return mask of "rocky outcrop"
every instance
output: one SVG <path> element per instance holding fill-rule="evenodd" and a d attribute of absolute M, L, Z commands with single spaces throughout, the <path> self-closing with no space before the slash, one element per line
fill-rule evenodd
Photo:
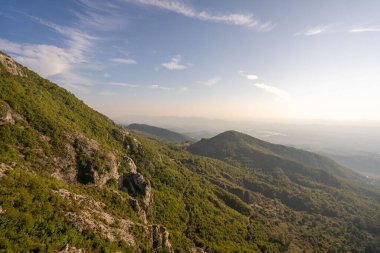
<path fill-rule="evenodd" d="M 11 125 L 15 124 L 16 120 L 18 120 L 22 119 L 22 116 L 14 112 L 9 105 L 5 102 L 1 100 L 0 101 L 0 125 L 11 124 Z"/>
<path fill-rule="evenodd" d="M 119 190 L 123 191 L 134 197 L 142 196 L 142 207 L 139 203 L 137 199 L 131 197 L 129 201 L 131 205 L 138 214 L 143 223 L 147 224 L 148 220 L 147 219 L 147 214 L 151 205 L 153 201 L 153 195 L 151 186 L 149 180 L 145 179 L 143 175 L 137 172 L 137 167 L 132 159 L 125 154 L 124 158 L 130 170 L 130 172 L 122 174 L 119 178 L 118 182 L 119 186 Z"/>
<path fill-rule="evenodd" d="M 57 253 L 85 253 L 85 250 L 83 249 L 77 249 L 76 247 L 72 246 L 71 247 L 68 243 L 67 245 L 60 249 L 60 250 L 54 252 Z"/>
<path fill-rule="evenodd" d="M 72 184 L 79 182 L 85 184 L 92 183 L 101 186 L 106 184 L 111 179 L 117 179 L 120 177 L 119 170 L 120 164 L 119 160 L 113 152 L 104 152 L 98 142 L 88 137 L 82 133 L 77 132 L 75 133 L 67 133 L 66 136 L 67 141 L 64 145 L 64 152 L 59 153 L 61 155 L 54 158 L 57 169 L 53 175 L 55 177 Z"/>
<path fill-rule="evenodd" d="M 4 175 L 5 177 L 6 172 L 10 169 L 13 168 L 3 163 L 0 163 L 0 180 Z"/>
<path fill-rule="evenodd" d="M 129 202 L 130 205 L 139 216 L 139 217 L 144 224 L 148 224 L 147 216 L 145 210 L 140 207 L 139 202 L 135 199 L 130 197 Z"/>
<path fill-rule="evenodd" d="M 134 162 L 129 156 L 125 155 L 123 158 L 126 162 L 129 168 L 131 173 L 137 173 L 137 167 Z"/>
<path fill-rule="evenodd" d="M 96 201 L 91 197 L 84 195 L 76 194 L 65 189 L 60 189 L 53 192 L 72 205 L 82 207 L 78 210 L 72 211 L 65 213 L 65 219 L 77 229 L 82 232 L 88 230 L 102 237 L 111 241 L 123 241 L 129 246 L 140 252 L 140 250 L 133 231 L 139 231 L 143 233 L 149 248 L 154 249 L 160 248 L 165 249 L 171 253 L 174 252 L 171 244 L 169 240 L 169 233 L 165 226 L 159 225 L 147 225 L 147 223 L 142 224 L 122 218 L 118 218 L 104 210 L 106 204 Z M 132 198 L 126 200 L 118 191 L 114 190 L 112 192 L 121 198 L 122 198 L 123 202 L 131 204 L 133 208 L 140 209 L 138 201 Z M 74 250 L 74 247 L 66 246 L 66 247 L 57 252 L 82 252 L 80 251 L 67 251 L 70 250 Z"/>
<path fill-rule="evenodd" d="M 88 196 L 76 194 L 72 193 L 65 189 L 60 189 L 57 191 L 53 191 L 62 198 L 76 205 L 81 206 L 80 210 L 73 212 L 67 212 L 64 218 L 80 231 L 89 230 L 108 240 L 113 241 L 123 240 L 128 246 L 135 247 L 136 245 L 135 237 L 131 231 L 132 227 L 136 225 L 135 223 L 129 220 L 117 218 L 104 211 L 104 204 L 95 200 Z"/>
<path fill-rule="evenodd" d="M 153 243 L 152 247 L 155 248 L 162 247 L 162 248 L 167 250 L 170 252 L 174 252 L 172 248 L 172 246 L 169 240 L 169 233 L 165 227 L 161 225 L 153 225 L 152 228 L 152 233 Z"/>
<path fill-rule="evenodd" d="M 22 71 L 20 66 L 8 56 L 1 53 L 0 54 L 0 62 L 8 72 L 14 75 L 16 75 L 24 77 L 27 75 Z"/>
<path fill-rule="evenodd" d="M 101 170 L 94 170 L 93 174 L 94 176 L 94 180 L 95 184 L 99 185 L 103 185 L 107 183 L 110 179 L 115 179 L 117 180 L 120 176 L 118 169 L 119 167 L 116 156 L 111 152 L 110 152 L 106 154 L 104 158 L 106 162 L 105 167 L 105 169 Z"/>
<path fill-rule="evenodd" d="M 136 173 L 130 172 L 131 173 L 127 173 L 123 174 L 119 181 L 119 189 L 133 196 L 142 195 L 143 197 L 143 209 L 147 212 L 153 200 L 153 195 L 150 183 L 147 179 L 145 179 L 143 175 L 137 172 Z"/>

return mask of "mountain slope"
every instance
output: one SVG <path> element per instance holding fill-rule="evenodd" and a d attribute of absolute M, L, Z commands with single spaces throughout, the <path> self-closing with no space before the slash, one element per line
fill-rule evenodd
<path fill-rule="evenodd" d="M 228 131 L 211 138 L 202 140 L 189 146 L 188 150 L 193 153 L 222 160 L 241 169 L 238 174 L 228 176 L 229 180 L 234 180 L 240 187 L 262 193 L 266 197 L 278 199 L 293 210 L 304 211 L 331 217 L 336 217 L 342 215 L 343 207 L 350 200 L 336 199 L 337 195 L 349 197 L 348 192 L 353 193 L 362 199 L 372 198 L 377 204 L 380 198 L 379 189 L 373 188 L 361 181 L 361 176 L 357 181 L 356 174 L 319 155 L 304 151 L 280 145 L 271 144 L 235 131 Z M 372 225 L 380 221 L 368 221 L 367 228 L 372 231 L 380 232 Z M 345 212 L 347 218 L 351 212 Z M 244 195 L 239 198 L 245 199 Z"/>
<path fill-rule="evenodd" d="M 83 103 L 72 94 L 16 63 L 6 55 L 0 54 L 2 60 L 0 66 L 0 169 L 0 251 L 31 251 L 52 252 L 68 244 L 89 251 L 121 252 L 140 251 L 149 252 L 174 251 L 185 252 L 199 248 L 212 252 L 231 252 L 237 248 L 251 252 L 259 251 L 259 244 L 278 252 L 281 242 L 269 242 L 270 229 L 263 229 L 261 239 L 249 239 L 250 232 L 249 217 L 229 207 L 216 193 L 234 197 L 222 189 L 216 191 L 215 186 L 168 156 L 169 152 L 164 144 L 133 135 Z M 248 210 L 248 205 L 242 204 Z"/>
<path fill-rule="evenodd" d="M 127 126 L 127 128 L 133 131 L 136 131 L 156 139 L 159 140 L 170 142 L 179 143 L 187 142 L 188 141 L 192 141 L 192 138 L 186 136 L 166 129 L 158 127 L 148 125 L 144 124 L 138 124 L 134 123 Z"/>
<path fill-rule="evenodd" d="M 261 168 L 270 172 L 275 169 L 281 168 L 290 176 L 300 176 L 309 178 L 333 186 L 337 186 L 342 183 L 336 180 L 336 176 L 343 181 L 349 180 L 351 184 L 358 186 L 362 185 L 361 191 L 366 192 L 366 188 L 367 180 L 359 174 L 341 166 L 331 159 L 311 152 L 282 145 L 269 143 L 245 134 L 234 131 L 227 131 L 209 139 L 204 139 L 190 146 L 189 151 L 198 154 L 223 160 L 235 165 L 254 168 Z M 375 194 L 379 199 L 380 195 Z M 373 194 L 369 191 L 368 194 Z"/>
<path fill-rule="evenodd" d="M 286 146 L 266 142 L 245 134 L 234 131 L 228 131 L 209 139 L 204 139 L 192 145 L 190 149 L 192 152 L 209 156 L 223 159 L 227 157 L 233 160 L 237 160 L 247 166 L 260 167 L 264 166 L 268 167 L 268 161 L 264 161 L 259 158 L 267 157 L 269 159 L 279 160 L 275 158 L 284 159 L 298 163 L 308 167 L 318 168 L 335 175 L 340 176 L 358 176 L 354 173 L 344 168 L 343 168 L 332 160 L 317 154 L 310 152 Z M 272 167 L 277 165 L 274 160 Z"/>
<path fill-rule="evenodd" d="M 311 252 L 315 250 L 325 253 L 332 248 L 339 252 L 365 251 L 374 253 L 379 244 L 379 202 L 370 198 L 363 198 L 351 189 L 342 188 L 340 180 L 332 175 L 328 185 L 311 178 L 296 177 L 297 181 L 290 180 L 282 170 L 275 169 L 269 174 L 259 170 L 253 172 L 238 163 L 234 166 L 218 160 L 194 155 L 184 150 L 182 145 L 167 144 L 129 132 L 115 124 L 109 119 L 87 106 L 72 94 L 16 63 L 6 55 L 0 53 L 0 252 L 54 252 L 66 246 L 93 252 Z"/>

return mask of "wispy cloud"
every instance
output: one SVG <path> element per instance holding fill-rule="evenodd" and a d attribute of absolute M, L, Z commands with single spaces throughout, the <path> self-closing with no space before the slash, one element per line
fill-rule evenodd
<path fill-rule="evenodd" d="M 62 36 L 62 40 L 65 46 L 61 47 L 53 45 L 39 44 L 17 43 L 6 40 L 0 39 L 0 48 L 9 53 L 19 62 L 30 68 L 46 78 L 54 77 L 56 81 L 68 87 L 70 87 L 82 92 L 89 92 L 89 89 L 82 86 L 91 86 L 93 82 L 90 79 L 78 74 L 76 70 L 83 66 L 87 67 L 92 64 L 87 64 L 87 54 L 92 50 L 97 38 L 72 27 L 61 26 L 57 24 L 30 15 L 22 14 L 35 22 L 51 29 Z"/>
<path fill-rule="evenodd" d="M 349 30 L 350 33 L 357 33 L 374 32 L 380 32 L 380 26 L 376 27 L 366 26 L 357 26 L 355 27 L 354 27 L 350 29 Z"/>
<path fill-rule="evenodd" d="M 146 85 L 134 84 L 118 82 L 109 82 L 108 85 L 120 87 L 125 88 L 134 88 L 149 89 L 160 90 L 164 90 L 169 91 L 174 89 L 169 87 L 168 87 L 157 84 Z"/>
<path fill-rule="evenodd" d="M 335 28 L 337 28 L 338 24 L 328 24 L 326 25 L 320 25 L 309 27 L 308 27 L 303 31 L 295 33 L 294 36 L 314 36 L 323 34 L 328 33 L 332 33 L 336 32 Z"/>
<path fill-rule="evenodd" d="M 283 90 L 276 87 L 260 83 L 255 83 L 254 86 L 265 91 L 278 97 L 284 99 L 288 99 L 290 98 L 290 94 L 287 92 Z"/>
<path fill-rule="evenodd" d="M 327 26 L 315 26 L 317 27 L 313 27 L 306 30 L 305 33 L 306 36 L 311 36 L 318 35 L 324 33 L 325 33 L 329 30 L 327 30 Z"/>
<path fill-rule="evenodd" d="M 249 80 L 257 80 L 258 78 L 258 76 L 254 74 L 248 74 L 243 71 L 241 71 L 241 70 L 237 72 L 243 77 Z"/>
<path fill-rule="evenodd" d="M 219 77 L 214 77 L 205 81 L 203 81 L 197 82 L 206 86 L 213 86 L 220 82 L 222 79 Z"/>
<path fill-rule="evenodd" d="M 177 55 L 173 57 L 172 58 L 169 62 L 167 62 L 162 64 L 162 66 L 169 70 L 182 70 L 186 69 L 191 66 L 193 65 L 191 64 L 185 64 L 181 63 L 181 55 Z"/>
<path fill-rule="evenodd" d="M 253 14 L 233 13 L 229 14 L 225 14 L 213 13 L 209 11 L 199 11 L 195 9 L 195 8 L 180 1 L 166 0 L 125 0 L 128 2 L 136 3 L 144 5 L 152 6 L 158 8 L 169 11 L 191 18 L 201 20 L 227 24 L 247 27 L 254 28 L 261 31 L 267 31 L 271 30 L 274 26 L 270 21 L 262 22 L 255 18 Z"/>
<path fill-rule="evenodd" d="M 254 83 L 253 85 L 258 88 L 263 90 L 275 96 L 286 100 L 290 98 L 290 94 L 287 92 L 283 90 L 273 86 L 268 85 L 261 83 Z M 252 74 L 248 74 L 241 70 L 237 72 L 243 77 L 251 81 L 255 81 L 259 79 L 257 75 Z"/>
<path fill-rule="evenodd" d="M 121 82 L 109 82 L 108 85 L 121 87 L 126 88 L 137 88 L 142 86 L 138 84 L 123 83 Z"/>
<path fill-rule="evenodd" d="M 127 58 L 114 58 L 109 61 L 116 63 L 129 65 L 133 64 L 137 64 L 137 61 L 133 59 Z"/>
<path fill-rule="evenodd" d="M 153 89 L 165 90 L 168 91 L 173 89 L 168 87 L 167 87 L 156 84 L 148 86 L 148 88 Z"/>
<path fill-rule="evenodd" d="M 100 1 L 98 0 L 79 0 L 75 2 L 80 6 L 72 13 L 79 19 L 79 25 L 87 29 L 107 31 L 111 30 L 115 30 L 125 25 L 125 15 L 120 14 L 120 6 L 112 2 L 105 0 Z"/>
<path fill-rule="evenodd" d="M 310 27 L 301 32 L 299 32 L 295 33 L 295 36 L 303 35 L 304 36 L 312 36 L 324 34 L 329 33 L 359 33 L 376 32 L 380 32 L 380 26 L 362 25 L 351 25 L 351 27 L 347 25 L 339 24 L 334 24 L 322 25 L 318 26 Z"/>

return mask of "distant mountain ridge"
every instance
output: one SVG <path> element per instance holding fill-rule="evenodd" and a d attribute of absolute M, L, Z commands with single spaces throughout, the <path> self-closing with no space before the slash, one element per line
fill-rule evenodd
<path fill-rule="evenodd" d="M 227 157 L 237 160 L 246 161 L 242 164 L 259 167 L 268 165 L 264 160 L 264 162 L 259 159 L 254 159 L 256 157 L 261 156 L 282 158 L 291 161 L 297 162 L 306 166 L 320 168 L 328 172 L 341 176 L 345 173 L 350 173 L 341 166 L 329 158 L 307 151 L 291 147 L 278 144 L 273 144 L 256 138 L 246 134 L 231 130 L 222 133 L 210 139 L 205 139 L 193 144 L 189 148 L 189 150 L 195 153 L 220 159 Z M 253 159 L 247 160 L 245 156 L 252 156 Z M 277 164 L 273 164 L 274 167 Z"/>
<path fill-rule="evenodd" d="M 236 166 L 241 166 L 253 168 L 260 168 L 265 172 L 270 173 L 274 170 L 280 168 L 289 176 L 295 178 L 301 176 L 310 178 L 334 186 L 340 185 L 340 182 L 335 179 L 336 176 L 344 180 L 347 179 L 362 182 L 366 180 L 363 176 L 355 172 L 340 165 L 331 159 L 318 154 L 303 150 L 278 144 L 274 144 L 258 139 L 246 134 L 231 130 L 222 133 L 210 139 L 203 139 L 189 146 L 188 150 L 193 153 L 222 160 Z"/>
<path fill-rule="evenodd" d="M 127 128 L 134 131 L 140 132 L 146 135 L 159 140 L 177 143 L 180 143 L 190 141 L 195 141 L 192 138 L 187 136 L 167 129 L 149 125 L 133 123 L 133 124 L 128 125 Z"/>

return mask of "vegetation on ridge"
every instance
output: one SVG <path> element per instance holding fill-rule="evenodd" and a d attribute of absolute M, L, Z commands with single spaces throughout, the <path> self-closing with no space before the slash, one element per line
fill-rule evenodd
<path fill-rule="evenodd" d="M 155 139 L 164 141 L 177 143 L 181 143 L 189 141 L 194 141 L 193 139 L 187 136 L 162 128 L 148 125 L 144 124 L 139 124 L 135 123 L 127 126 L 128 129 L 138 132 L 150 137 L 155 138 Z"/>

